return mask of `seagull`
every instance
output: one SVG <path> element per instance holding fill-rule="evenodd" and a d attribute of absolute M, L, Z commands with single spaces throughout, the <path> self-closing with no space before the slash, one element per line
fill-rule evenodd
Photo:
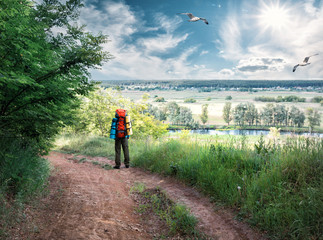
<path fill-rule="evenodd" d="M 297 67 L 300 66 L 305 66 L 310 64 L 308 61 L 310 57 L 314 56 L 319 55 L 318 53 L 307 57 L 306 56 L 302 63 L 300 63 L 294 66 L 293 68 L 293 72 L 295 72 Z"/>
<path fill-rule="evenodd" d="M 180 14 L 186 15 L 191 19 L 187 21 L 191 22 L 195 22 L 199 20 L 201 20 L 205 22 L 203 23 L 209 24 L 207 20 L 204 18 L 197 17 L 195 16 L 191 13 L 177 13 Z"/>

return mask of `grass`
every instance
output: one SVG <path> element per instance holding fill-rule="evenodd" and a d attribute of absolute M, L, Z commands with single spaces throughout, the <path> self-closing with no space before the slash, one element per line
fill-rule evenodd
<path fill-rule="evenodd" d="M 271 138 L 242 136 L 192 136 L 184 132 L 180 134 L 173 134 L 167 138 L 156 140 L 150 139 L 129 141 L 132 165 L 146 169 L 150 171 L 173 176 L 182 180 L 189 184 L 198 188 L 206 194 L 214 201 L 234 208 L 239 209 L 239 217 L 244 218 L 252 224 L 265 231 L 274 239 L 319 239 L 323 234 L 323 164 L 322 160 L 323 152 L 323 140 L 318 138 L 292 137 Z M 86 142 L 86 137 L 81 137 L 82 141 Z M 82 142 L 77 146 L 83 146 Z M 81 148 L 84 152 L 88 150 Z"/>
<path fill-rule="evenodd" d="M 62 134 L 57 137 L 55 143 L 55 148 L 52 150 L 60 150 L 60 152 L 81 154 L 94 157 L 97 156 L 114 157 L 114 140 L 105 137 L 95 136 L 86 136 L 86 140 L 82 139 L 83 135 L 67 134 Z"/>
<path fill-rule="evenodd" d="M 157 187 L 153 189 L 146 189 L 145 185 L 141 183 L 136 183 L 131 190 L 131 194 L 140 194 L 139 200 L 140 204 L 136 210 L 140 215 L 145 215 L 152 212 L 160 218 L 167 226 L 169 230 L 165 237 L 173 237 L 176 235 L 185 236 L 185 239 L 206 239 L 206 237 L 197 230 L 197 220 L 184 205 L 179 204 L 172 201 L 167 197 L 167 194 Z"/>

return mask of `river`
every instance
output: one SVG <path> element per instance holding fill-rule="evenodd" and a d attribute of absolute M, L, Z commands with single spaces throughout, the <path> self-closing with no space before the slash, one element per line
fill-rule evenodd
<path fill-rule="evenodd" d="M 208 130 L 199 129 L 195 130 L 191 130 L 190 132 L 196 134 L 218 135 L 259 135 L 264 134 L 262 135 L 267 135 L 269 134 L 269 130 L 216 130 L 212 129 Z M 283 135 L 288 135 L 307 136 L 314 136 L 323 138 L 323 133 L 313 133 L 311 134 L 306 132 L 304 133 L 298 133 L 281 131 L 280 134 Z M 169 132 L 176 132 L 181 130 L 169 130 Z"/>

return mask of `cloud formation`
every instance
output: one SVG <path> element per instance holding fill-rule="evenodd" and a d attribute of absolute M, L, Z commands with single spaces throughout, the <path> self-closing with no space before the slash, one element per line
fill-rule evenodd
<path fill-rule="evenodd" d="M 211 24 L 207 26 L 187 22 L 175 14 L 171 15 L 158 10 L 149 12 L 150 16 L 148 23 L 147 13 L 143 9 L 133 8 L 124 1 L 111 0 L 103 2 L 99 9 L 95 3 L 87 3 L 81 14 L 80 24 L 86 24 L 89 31 L 94 32 L 101 32 L 108 35 L 110 40 L 103 48 L 110 52 L 115 58 L 103 66 L 101 70 L 92 71 L 93 79 L 99 80 L 110 79 L 270 79 L 323 79 L 322 59 L 323 55 L 323 31 L 321 31 L 323 19 L 323 4 L 318 4 L 313 0 L 296 1 L 293 5 L 289 2 L 270 1 L 258 0 L 249 1 L 245 0 L 235 9 L 228 10 L 224 4 L 219 11 L 226 11 L 219 22 L 211 18 Z M 291 68 L 307 56 L 318 52 L 320 55 L 312 59 L 312 64 L 294 74 Z M 278 27 L 270 22 L 270 14 L 274 14 L 275 8 L 286 14 L 284 24 Z M 202 27 L 208 35 L 198 33 Z M 266 21 L 260 21 L 266 13 Z"/>

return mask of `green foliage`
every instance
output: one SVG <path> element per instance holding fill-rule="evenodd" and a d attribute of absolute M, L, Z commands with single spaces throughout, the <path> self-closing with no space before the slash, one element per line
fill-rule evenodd
<path fill-rule="evenodd" d="M 313 130 L 315 126 L 320 126 L 321 121 L 321 117 L 317 110 L 311 109 L 313 108 L 308 108 L 306 111 L 307 118 L 310 129 L 311 132 Z"/>
<path fill-rule="evenodd" d="M 196 103 L 196 99 L 192 98 L 188 98 L 183 101 L 186 103 Z"/>
<path fill-rule="evenodd" d="M 189 127 L 197 127 L 198 125 L 198 123 L 193 119 L 193 115 L 191 110 L 189 108 L 180 106 L 175 102 L 170 102 L 166 105 L 165 110 L 166 108 L 166 114 L 168 115 L 168 119 L 172 124 L 181 125 Z"/>
<path fill-rule="evenodd" d="M 316 239 L 323 234 L 321 226 L 322 207 L 322 193 L 323 165 L 321 159 L 323 152 L 323 140 L 316 138 L 288 138 L 285 143 L 277 144 L 277 140 L 266 142 L 263 138 L 251 148 L 245 138 L 231 138 L 224 142 L 220 143 L 216 140 L 210 145 L 211 139 L 208 140 L 209 144 L 204 146 L 190 141 L 171 140 L 162 142 L 151 142 L 143 146 L 138 144 L 138 150 L 133 158 L 133 164 L 149 170 L 172 175 L 184 180 L 191 184 L 196 186 L 209 195 L 213 200 L 222 202 L 228 205 L 239 207 L 241 216 L 245 216 L 249 221 L 278 239 Z"/>
<path fill-rule="evenodd" d="M 196 227 L 198 222 L 197 220 L 184 205 L 177 204 L 170 200 L 165 193 L 158 188 L 154 189 L 147 189 L 141 184 L 136 184 L 130 192 L 140 194 L 144 200 L 142 205 L 136 210 L 141 213 L 149 213 L 153 212 L 161 219 L 166 222 L 169 228 L 169 232 L 167 235 L 173 236 L 178 234 L 187 237 L 184 239 L 204 239 L 202 235 L 197 231 Z"/>
<path fill-rule="evenodd" d="M 232 100 L 232 96 L 227 96 L 226 95 L 225 100 Z"/>
<path fill-rule="evenodd" d="M 57 137 L 55 142 L 55 146 L 54 150 L 59 150 L 63 152 L 70 153 L 74 153 L 86 155 L 91 156 L 99 156 L 114 157 L 114 145 L 115 141 L 109 138 L 100 136 L 95 136 L 79 134 L 62 134 Z"/>
<path fill-rule="evenodd" d="M 204 125 L 205 125 L 205 124 L 208 120 L 208 104 L 204 104 L 203 106 L 202 104 L 202 113 L 200 117 L 201 120 Z"/>
<path fill-rule="evenodd" d="M 140 84 L 141 88 L 138 88 L 138 90 L 146 91 L 158 89 L 162 89 L 166 87 L 171 87 L 182 90 L 192 88 L 198 88 L 199 90 L 208 92 L 212 90 L 210 89 L 219 90 L 223 89 L 230 90 L 236 90 L 240 88 L 245 88 L 242 90 L 249 90 L 255 88 L 259 89 L 264 88 L 275 88 L 280 87 L 280 89 L 285 88 L 295 90 L 299 90 L 300 86 L 302 88 L 312 87 L 311 91 L 316 88 L 321 89 L 323 81 L 321 80 L 300 80 L 296 81 L 292 80 L 270 80 L 272 81 L 264 80 L 238 80 L 206 80 L 202 81 L 198 80 L 179 80 L 175 81 L 171 80 L 152 80 L 148 81 L 144 80 L 111 80 L 103 81 L 104 86 L 113 87 L 111 86 L 117 85 L 130 86 L 136 84 Z M 152 85 L 152 87 L 148 87 Z"/>
<path fill-rule="evenodd" d="M 231 104 L 230 102 L 226 102 L 223 108 L 223 115 L 222 115 L 225 122 L 229 125 L 229 124 L 232 120 L 233 116 L 232 118 Z"/>
<path fill-rule="evenodd" d="M 145 99 L 138 103 L 134 103 L 129 99 L 125 98 L 117 91 L 110 89 L 97 88 L 97 90 L 90 93 L 88 97 L 84 97 L 79 111 L 78 112 L 77 119 L 69 129 L 75 132 L 82 132 L 98 134 L 102 136 L 108 136 L 110 132 L 112 118 L 115 118 L 115 110 L 121 108 L 127 110 L 127 114 L 131 116 L 133 132 L 133 137 L 143 137 L 150 136 L 157 138 L 167 132 L 167 125 L 162 123 L 147 112 L 148 106 Z"/>
<path fill-rule="evenodd" d="M 165 97 L 156 97 L 154 100 L 154 102 L 165 102 L 167 101 L 163 98 Z"/>
<path fill-rule="evenodd" d="M 25 220 L 24 209 L 24 203 L 31 201 L 36 196 L 42 193 L 46 185 L 50 170 L 47 160 L 40 157 L 36 154 L 37 149 L 34 149 L 34 143 L 32 142 L 28 145 L 17 139 L 14 141 L 10 141 L 6 138 L 0 138 L 0 220 L 0 239 L 10 239 L 10 230 L 17 227 L 17 222 Z"/>
<path fill-rule="evenodd" d="M 301 98 L 297 96 L 292 96 L 293 95 L 284 97 L 280 96 L 276 97 L 278 98 L 272 97 L 267 97 L 263 96 L 257 97 L 256 96 L 255 101 L 268 102 L 305 102 L 306 100 L 305 98 Z"/>
<path fill-rule="evenodd" d="M 32 145 L 26 145 L 20 141 L 17 140 L 13 142 L 8 143 L 7 139 L 0 139 L 0 146 L 2 150 L 0 153 L 0 188 L 13 197 L 24 201 L 40 192 L 43 188 L 49 174 L 49 166 L 47 160 L 40 157 L 35 154 L 36 149 Z"/>
<path fill-rule="evenodd" d="M 0 30 L 1 34 L 0 43 L 0 135 L 21 137 L 27 140 L 35 138 L 40 151 L 49 149 L 53 134 L 57 133 L 60 126 L 68 124 L 78 103 L 77 95 L 87 94 L 93 87 L 88 80 L 89 73 L 88 69 L 98 67 L 112 57 L 102 49 L 101 44 L 106 43 L 107 37 L 101 34 L 95 36 L 76 25 L 79 8 L 83 6 L 79 0 L 69 0 L 63 3 L 57 0 L 45 1 L 40 4 L 35 4 L 29 0 L 1 1 L 0 22 Z M 54 33 L 56 26 L 65 29 L 64 33 Z"/>
<path fill-rule="evenodd" d="M 311 102 L 319 103 L 323 101 L 323 97 L 321 96 L 317 96 L 313 98 L 312 97 Z"/>

